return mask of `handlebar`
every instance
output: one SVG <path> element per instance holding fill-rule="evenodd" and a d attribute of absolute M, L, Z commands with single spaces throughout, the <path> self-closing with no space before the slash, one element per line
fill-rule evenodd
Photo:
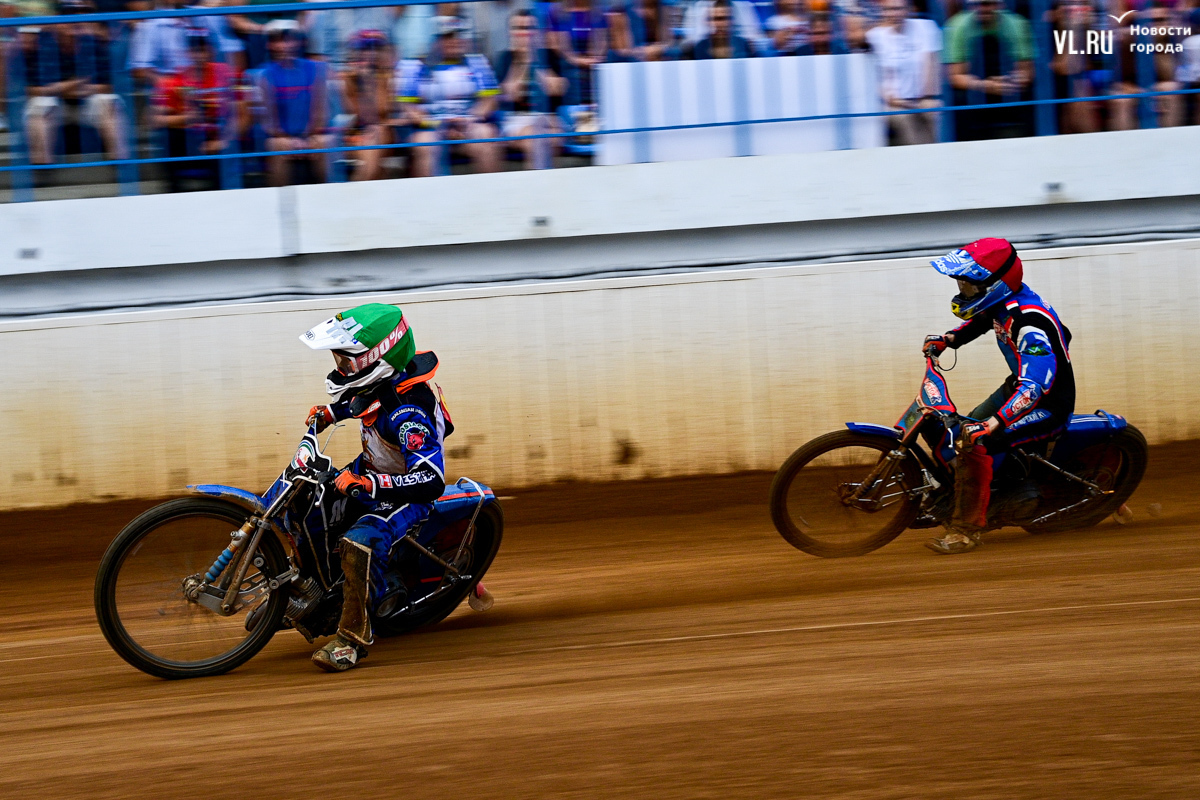
<path fill-rule="evenodd" d="M 327 485 L 332 484 L 332 482 L 341 471 L 337 469 L 333 469 L 321 472 L 316 475 L 317 482 L 322 485 Z M 352 486 L 346 495 L 353 499 L 358 499 L 362 493 L 362 489 L 356 486 Z"/>

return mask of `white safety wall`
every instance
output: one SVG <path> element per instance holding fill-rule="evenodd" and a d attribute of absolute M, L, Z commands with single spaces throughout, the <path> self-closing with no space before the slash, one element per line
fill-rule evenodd
<path fill-rule="evenodd" d="M 610 480 L 776 468 L 794 447 L 851 419 L 892 424 L 913 397 L 923 368 L 919 350 L 923 335 L 953 326 L 948 304 L 955 287 L 917 259 L 530 285 L 0 323 L 1 398 L 6 431 L 0 470 L 0 508 L 168 495 L 190 482 L 224 482 L 260 491 L 280 470 L 300 436 L 305 411 L 323 398 L 323 378 L 332 362 L 302 345 L 296 336 L 323 317 L 368 298 L 400 303 L 413 322 L 419 348 L 436 350 L 443 365 L 438 377 L 459 430 L 448 442 L 449 470 L 507 489 L 562 480 Z M 1081 410 L 1105 409 L 1128 416 L 1154 442 L 1200 437 L 1200 331 L 1191 321 L 1200 303 L 1200 240 L 1026 252 L 1027 281 L 1053 303 L 1075 335 L 1073 350 Z M 1002 380 L 1005 365 L 993 342 L 982 341 L 963 351 L 949 380 L 953 396 L 968 409 Z M 346 458 L 357 445 L 355 432 L 341 431 L 335 443 Z"/>
<path fill-rule="evenodd" d="M 293 255 L 394 249 L 402 266 L 406 248 L 694 230 L 1008 208 L 1036 209 L 1043 206 L 1200 195 L 1200 126 L 885 148 L 613 166 L 602 168 L 541 170 L 231 191 L 0 204 L 0 275 L 274 258 Z M 774 152 L 772 126 L 755 126 L 759 152 Z M 759 68 L 785 63 L 779 59 L 753 59 Z M 757 95 L 748 99 L 752 110 L 768 101 Z M 764 116 L 777 113 L 770 104 L 760 106 Z"/>

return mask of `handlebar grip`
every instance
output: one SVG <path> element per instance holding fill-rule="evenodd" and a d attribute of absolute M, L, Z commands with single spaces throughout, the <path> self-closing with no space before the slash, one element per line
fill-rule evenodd
<path fill-rule="evenodd" d="M 362 493 L 361 489 L 355 486 L 350 488 L 349 495 L 352 499 L 358 499 Z"/>

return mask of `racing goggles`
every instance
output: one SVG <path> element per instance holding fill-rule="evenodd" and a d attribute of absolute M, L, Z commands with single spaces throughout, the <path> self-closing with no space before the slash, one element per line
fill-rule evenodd
<path fill-rule="evenodd" d="M 346 376 L 352 375 L 359 371 L 358 360 L 353 356 L 338 350 L 333 350 L 332 352 L 336 368 L 339 373 Z"/>

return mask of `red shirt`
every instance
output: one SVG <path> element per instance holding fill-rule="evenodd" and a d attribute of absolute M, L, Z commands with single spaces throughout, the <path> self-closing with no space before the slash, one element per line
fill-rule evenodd
<path fill-rule="evenodd" d="M 198 127 L 213 129 L 218 128 L 227 117 L 233 100 L 232 85 L 232 70 L 225 64 L 218 62 L 208 62 L 200 68 L 186 68 L 160 80 L 155 97 L 156 104 L 168 114 L 177 115 L 191 109 L 199 120 Z"/>

